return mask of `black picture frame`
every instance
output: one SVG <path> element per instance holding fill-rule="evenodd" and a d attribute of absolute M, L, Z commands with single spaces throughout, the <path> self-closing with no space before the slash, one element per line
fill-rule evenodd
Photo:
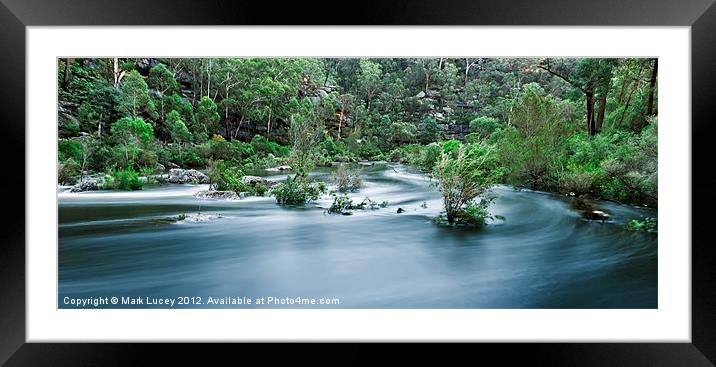
<path fill-rule="evenodd" d="M 716 99 L 716 79 L 711 75 L 716 69 L 716 7 L 713 0 L 613 0 L 475 1 L 461 0 L 448 3 L 422 0 L 405 0 L 382 3 L 371 1 L 344 4 L 348 9 L 340 9 L 339 3 L 303 2 L 211 1 L 181 1 L 31 0 L 0 0 L 0 88 L 3 168 L 13 175 L 1 181 L 8 207 L 0 237 L 0 277 L 2 286 L 0 300 L 0 360 L 9 365 L 129 365 L 144 364 L 151 360 L 165 364 L 186 360 L 192 349 L 188 345 L 140 344 L 65 344 L 25 343 L 25 198 L 33 193 L 26 190 L 25 171 L 25 140 L 25 108 L 25 81 L 26 70 L 25 61 L 25 30 L 27 26 L 100 25 L 272 25 L 280 24 L 425 25 L 501 25 L 510 26 L 533 25 L 541 26 L 554 25 L 691 26 L 692 120 L 692 213 L 678 213 L 691 216 L 692 220 L 692 343 L 597 343 L 471 344 L 468 351 L 486 361 L 496 356 L 507 363 L 529 357 L 530 365 L 577 365 L 581 366 L 648 365 L 710 366 L 716 359 L 716 253 L 707 229 L 712 221 L 709 214 L 714 204 L 713 185 L 716 181 L 709 173 L 714 158 L 709 145 L 716 129 L 710 108 Z M 297 362 L 326 352 L 325 348 L 303 344 L 296 354 L 272 353 L 271 361 L 293 360 Z M 337 353 L 350 362 L 361 359 L 372 360 L 373 349 L 366 349 L 367 345 L 338 345 Z M 211 345 L 211 357 L 217 351 L 235 352 L 233 345 Z M 392 346 L 391 355 L 405 354 L 402 347 Z M 446 362 L 456 354 L 442 354 L 441 361 Z M 413 356 L 425 358 L 426 351 Z"/>

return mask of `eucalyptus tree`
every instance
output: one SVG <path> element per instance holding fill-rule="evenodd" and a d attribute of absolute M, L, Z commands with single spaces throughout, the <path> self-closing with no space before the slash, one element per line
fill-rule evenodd
<path fill-rule="evenodd" d="M 173 94 L 179 90 L 179 85 L 176 80 L 172 71 L 171 71 L 163 64 L 160 63 L 150 69 L 149 76 L 147 81 L 148 87 L 154 89 L 157 94 L 154 99 L 153 97 L 155 106 L 158 106 L 158 118 L 161 123 L 164 124 L 166 119 L 166 113 L 170 111 L 166 106 L 172 102 L 171 98 Z"/>
<path fill-rule="evenodd" d="M 149 97 L 148 90 L 148 86 L 143 77 L 136 70 L 132 70 L 122 81 L 120 97 L 120 110 L 125 116 L 129 116 L 136 119 L 142 111 L 153 112 L 154 110 L 154 105 Z"/>

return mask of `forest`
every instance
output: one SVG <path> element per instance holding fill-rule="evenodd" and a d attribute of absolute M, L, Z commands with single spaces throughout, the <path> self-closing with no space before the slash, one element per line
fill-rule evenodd
<path fill-rule="evenodd" d="M 139 190 L 147 186 L 168 183 L 210 184 L 209 197 L 273 196 L 278 205 L 302 205 L 328 195 L 334 200 L 328 212 L 347 214 L 368 207 L 386 206 L 388 202 L 355 201 L 346 194 L 361 191 L 362 178 L 355 165 L 377 162 L 400 163 L 420 171 L 432 179 L 443 198 L 443 210 L 437 220 L 448 224 L 483 225 L 492 217 L 489 208 L 496 196 L 490 192 L 497 184 L 579 198 L 658 208 L 657 162 L 658 59 L 626 58 L 432 58 L 58 58 L 57 63 L 58 103 L 58 184 L 77 192 L 97 190 Z M 654 219 L 630 220 L 629 228 L 656 232 Z M 331 182 L 316 180 L 311 171 L 332 166 Z M 270 183 L 260 177 L 266 171 L 284 173 L 287 179 Z"/>

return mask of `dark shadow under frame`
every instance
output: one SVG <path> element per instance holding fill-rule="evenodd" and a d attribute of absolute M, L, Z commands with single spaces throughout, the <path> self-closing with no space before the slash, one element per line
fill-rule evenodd
<path fill-rule="evenodd" d="M 372 1 L 345 4 L 353 8 L 344 12 L 334 3 L 235 2 L 224 4 L 214 1 L 103 1 L 0 0 L 0 90 L 2 134 L 3 165 L 16 177 L 25 172 L 25 162 L 17 158 L 25 149 L 25 27 L 39 25 L 225 25 L 318 24 L 413 25 L 611 25 L 692 26 L 692 168 L 692 187 L 692 213 L 678 213 L 692 216 L 692 343 L 588 343 L 470 344 L 468 353 L 482 357 L 497 357 L 506 362 L 528 360 L 529 365 L 649 365 L 710 366 L 716 359 L 716 255 L 707 231 L 712 221 L 708 214 L 715 202 L 713 189 L 716 179 L 710 176 L 709 168 L 713 166 L 713 153 L 709 145 L 716 129 L 711 106 L 716 100 L 716 79 L 711 75 L 716 69 L 716 7 L 711 0 L 672 1 L 668 0 L 608 0 L 482 1 L 458 0 L 448 4 L 423 0 L 405 0 L 383 3 Z M 176 361 L 185 362 L 191 348 L 187 345 L 145 344 L 61 344 L 25 343 L 25 196 L 33 194 L 26 191 L 24 173 L 20 182 L 7 177 L 0 183 L 7 198 L 16 202 L 7 203 L 9 215 L 0 234 L 0 278 L 2 282 L 0 301 L 0 359 L 10 365 L 66 365 L 144 364 L 153 361 L 166 365 Z M 323 347 L 303 344 L 292 353 L 271 354 L 272 361 L 301 361 L 308 357 L 320 360 L 328 351 Z M 345 363 L 361 359 L 370 360 L 376 348 L 341 344 L 334 349 Z M 212 345 L 206 356 L 214 357 L 216 352 L 239 353 L 233 345 Z M 402 346 L 387 346 L 392 355 L 409 355 Z M 444 363 L 456 354 L 444 354 L 439 357 Z M 423 359 L 425 351 L 413 355 Z"/>

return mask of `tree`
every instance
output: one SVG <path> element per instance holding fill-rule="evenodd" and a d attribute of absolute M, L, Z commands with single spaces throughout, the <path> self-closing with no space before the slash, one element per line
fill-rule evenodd
<path fill-rule="evenodd" d="M 199 131 L 204 133 L 204 137 L 201 139 L 202 141 L 208 139 L 210 131 L 214 131 L 220 118 L 217 105 L 207 96 L 203 96 L 199 104 L 194 115 L 195 128 L 195 132 Z"/>
<path fill-rule="evenodd" d="M 113 139 L 123 145 L 125 156 L 125 164 L 128 166 L 134 159 L 134 149 L 131 159 L 129 153 L 130 147 L 135 147 L 140 144 L 147 144 L 151 141 L 154 132 L 152 125 L 147 123 L 142 118 L 135 118 L 125 117 L 111 125 L 111 134 Z"/>
<path fill-rule="evenodd" d="M 150 70 L 148 81 L 148 86 L 156 90 L 158 94 L 156 98 L 159 105 L 159 119 L 164 124 L 167 110 L 164 105 L 171 103 L 171 95 L 180 88 L 174 77 L 173 73 L 163 64 L 158 64 Z"/>
<path fill-rule="evenodd" d="M 291 103 L 297 111 L 290 116 L 290 128 L 289 135 L 293 146 L 291 159 L 292 167 L 296 172 L 294 179 L 306 177 L 313 163 L 313 158 L 317 144 L 323 135 L 323 127 L 318 119 L 313 112 L 312 105 L 308 97 L 300 101 L 293 99 Z"/>
<path fill-rule="evenodd" d="M 651 74 L 649 89 L 649 96 L 647 108 L 647 116 L 652 116 L 656 115 L 654 111 L 654 98 L 657 78 L 658 66 L 658 58 L 655 58 L 653 61 L 652 73 Z"/>
<path fill-rule="evenodd" d="M 565 140 L 570 132 L 568 128 L 573 113 L 571 104 L 566 101 L 561 101 L 546 93 L 538 84 L 531 83 L 523 86 L 521 93 L 516 99 L 512 100 L 511 125 L 498 133 L 500 140 L 498 147 L 499 159 L 505 167 L 507 181 L 515 185 L 531 187 L 533 189 L 549 189 L 557 186 L 557 178 L 553 174 L 558 172 L 559 158 Z"/>
<path fill-rule="evenodd" d="M 460 146 L 456 153 L 443 153 L 440 160 L 433 170 L 433 176 L 439 180 L 438 186 L 443 196 L 443 202 L 448 224 L 460 223 L 482 225 L 489 216 L 487 209 L 494 198 L 490 196 L 484 196 L 478 204 L 473 201 L 484 193 L 498 182 L 501 171 L 498 167 L 494 147 L 482 142 Z"/>
<path fill-rule="evenodd" d="M 586 105 L 586 120 L 587 130 L 590 135 L 596 134 L 602 127 L 605 114 L 606 104 L 613 68 L 616 62 L 616 59 L 603 59 L 588 58 L 584 59 L 580 59 L 572 73 L 563 71 L 561 72 L 553 67 L 550 59 L 542 60 L 542 64 L 538 67 L 567 82 L 584 93 Z M 594 110 L 596 105 L 599 110 Z"/>
<path fill-rule="evenodd" d="M 382 70 L 380 65 L 367 59 L 361 59 L 359 63 L 359 71 L 357 81 L 359 88 L 359 92 L 365 103 L 367 111 L 370 111 L 371 101 L 381 88 L 382 84 L 381 78 Z"/>
<path fill-rule="evenodd" d="M 120 111 L 125 115 L 136 119 L 143 110 L 153 111 L 153 104 L 152 104 L 148 94 L 148 87 L 142 76 L 136 71 L 136 70 L 132 70 L 123 80 L 121 88 L 120 101 Z"/>
<path fill-rule="evenodd" d="M 188 129 L 179 112 L 173 110 L 167 114 L 166 123 L 167 129 L 169 132 L 172 140 L 176 143 L 189 142 L 192 138 L 192 134 Z"/>

